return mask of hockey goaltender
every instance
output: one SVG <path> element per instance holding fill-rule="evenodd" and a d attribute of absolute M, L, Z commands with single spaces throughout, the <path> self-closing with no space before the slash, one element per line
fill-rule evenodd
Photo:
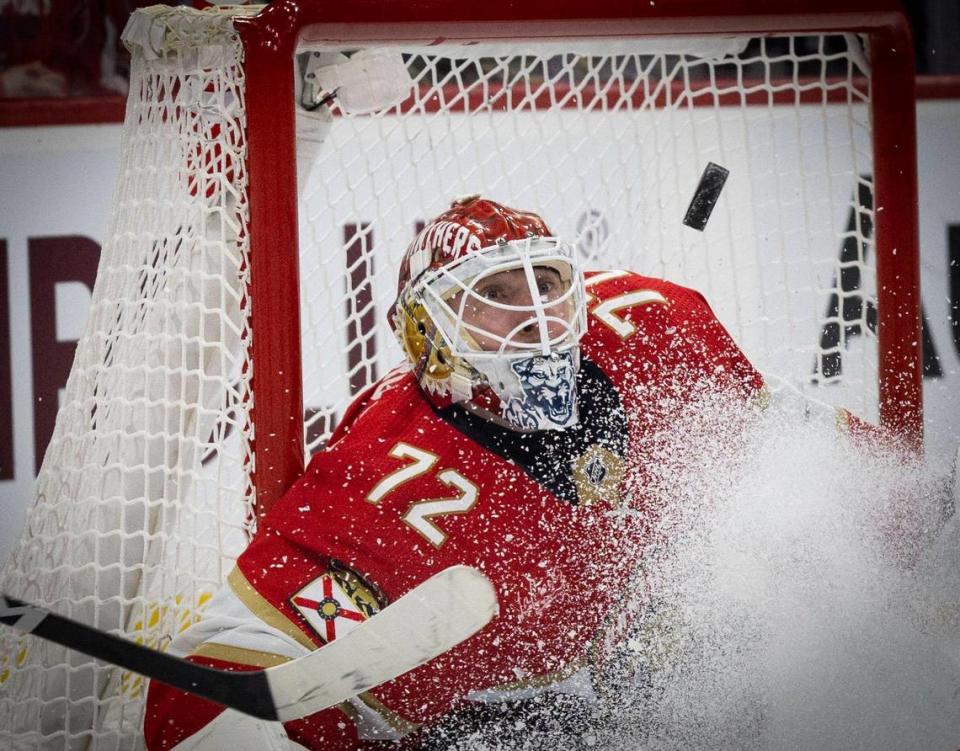
<path fill-rule="evenodd" d="M 622 270 L 583 274 L 571 245 L 553 236 L 540 216 L 473 196 L 459 200 L 421 231 L 404 256 L 391 321 L 409 361 L 356 397 L 326 449 L 314 456 L 305 474 L 272 510 L 200 622 L 176 639 L 170 651 L 211 667 L 249 670 L 279 665 L 335 641 L 438 571 L 463 563 L 481 570 L 495 586 L 500 614 L 477 634 L 411 672 L 329 709 L 284 724 L 261 721 L 154 681 L 149 692 L 145 731 L 149 749 L 376 748 L 445 748 L 453 739 L 473 737 L 496 747 L 513 733 L 577 736 L 576 729 L 597 705 L 616 699 L 618 680 L 643 680 L 617 669 L 618 644 L 630 630 L 624 602 L 638 593 L 637 570 L 644 548 L 654 542 L 656 502 L 644 493 L 650 446 L 679 411 L 706 397 L 750 405 L 763 401 L 764 382 L 696 291 Z"/>

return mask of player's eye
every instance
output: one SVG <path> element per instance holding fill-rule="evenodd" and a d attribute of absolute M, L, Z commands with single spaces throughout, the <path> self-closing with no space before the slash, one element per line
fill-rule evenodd
<path fill-rule="evenodd" d="M 563 286 L 559 279 L 550 273 L 546 273 L 537 277 L 537 282 L 538 292 L 542 301 L 552 301 L 560 297 L 563 292 Z"/>
<path fill-rule="evenodd" d="M 483 299 L 493 301 L 503 301 L 507 295 L 505 291 L 501 286 L 493 284 L 488 285 L 484 285 L 477 290 L 479 294 Z"/>

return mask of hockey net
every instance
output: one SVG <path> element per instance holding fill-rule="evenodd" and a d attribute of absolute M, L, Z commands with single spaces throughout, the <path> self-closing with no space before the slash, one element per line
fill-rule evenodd
<path fill-rule="evenodd" d="M 819 34 L 668 38 L 441 42 L 376 45 L 330 39 L 303 43 L 287 61 L 287 86 L 295 99 L 299 276 L 252 279 L 257 241 L 276 255 L 293 249 L 269 245 L 290 229 L 253 216 L 250 201 L 272 199 L 250 168 L 265 127 L 248 119 L 248 56 L 237 30 L 253 9 L 197 11 L 180 8 L 138 11 L 125 33 L 134 58 L 120 174 L 91 309 L 23 534 L 2 576 L 2 591 L 160 649 L 195 619 L 255 530 L 258 498 L 276 497 L 287 480 L 263 447 L 275 431 L 264 416 L 279 410 L 287 422 L 305 415 L 300 440 L 308 453 L 321 449 L 351 397 L 402 360 L 386 320 L 401 254 L 420 226 L 461 194 L 476 193 L 541 213 L 556 234 L 574 241 L 587 269 L 630 269 L 696 287 L 759 369 L 825 402 L 843 405 L 871 420 L 879 419 L 882 348 L 877 338 L 873 91 L 869 38 L 842 29 Z M 141 678 L 6 630 L 0 634 L 0 745 L 6 747 L 123 748 L 140 746 L 144 687 Z M 730 173 L 705 227 L 695 230 L 683 221 L 708 162 Z M 254 343 L 298 333 L 303 376 L 266 356 Z M 298 298 L 300 320 L 270 319 L 274 299 Z M 285 405 L 267 405 L 267 383 L 292 397 Z M 293 159 L 273 167 L 293 175 Z"/>

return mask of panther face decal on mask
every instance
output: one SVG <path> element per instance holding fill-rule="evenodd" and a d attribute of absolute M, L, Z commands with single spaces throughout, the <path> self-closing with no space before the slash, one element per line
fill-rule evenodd
<path fill-rule="evenodd" d="M 536 356 L 512 362 L 511 367 L 520 384 L 521 396 L 511 398 L 505 403 L 504 416 L 514 424 L 523 426 L 530 430 L 559 429 L 575 424 L 577 416 L 575 407 L 576 369 L 571 352 L 567 352 L 546 356 Z"/>

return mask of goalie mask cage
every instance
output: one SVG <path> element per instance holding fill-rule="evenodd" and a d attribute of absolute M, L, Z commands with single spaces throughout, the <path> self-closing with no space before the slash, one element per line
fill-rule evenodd
<path fill-rule="evenodd" d="M 635 270 L 702 290 L 738 343 L 761 369 L 824 401 L 844 405 L 920 441 L 921 423 L 913 51 L 904 17 L 893 2 L 799 0 L 781 11 L 768 2 L 555 2 L 413 3 L 355 0 L 348 3 L 276 3 L 265 10 L 156 8 L 135 13 L 124 35 L 134 57 L 120 174 L 85 337 L 81 340 L 23 534 L 3 574 L 3 591 L 160 649 L 195 619 L 255 529 L 256 519 L 302 471 L 305 452 L 320 448 L 351 396 L 402 359 L 384 317 L 395 292 L 396 265 L 417 228 L 460 195 L 473 192 L 542 214 L 555 233 L 575 242 L 587 268 Z M 138 677 L 5 630 L 0 636 L 0 746 L 14 748 L 122 748 L 140 746 L 144 685 Z M 729 169 L 729 178 L 703 230 L 683 225 L 683 218 L 709 161 Z"/>

